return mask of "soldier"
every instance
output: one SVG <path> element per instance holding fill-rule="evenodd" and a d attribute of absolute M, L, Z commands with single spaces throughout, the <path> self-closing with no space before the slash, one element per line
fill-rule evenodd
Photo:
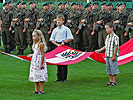
<path fill-rule="evenodd" d="M 128 16 L 126 12 L 125 10 L 124 12 L 124 7 L 125 5 L 122 1 L 121 4 L 120 2 L 118 6 L 119 8 L 119 12 L 115 12 L 113 16 L 113 22 L 115 25 L 115 32 L 116 34 L 119 38 L 120 45 L 121 45 L 126 42 L 129 38 L 128 36 L 124 36 L 125 31 L 124 28 L 125 28 Z"/>
<path fill-rule="evenodd" d="M 107 5 L 107 9 L 110 14 L 111 14 L 115 11 L 113 11 L 113 6 L 112 2 L 108 2 Z"/>
<path fill-rule="evenodd" d="M 98 1 L 94 1 L 96 2 L 93 2 L 92 9 L 93 13 L 96 15 L 92 17 L 95 17 L 92 19 L 95 19 L 95 22 L 93 24 L 93 31 L 91 33 L 93 42 L 92 40 L 92 44 L 91 44 L 93 49 L 95 50 L 99 48 L 98 45 L 98 31 L 95 31 L 94 28 L 96 24 L 97 13 L 98 14 L 99 13 L 99 9 L 97 8 L 99 8 L 99 4 Z"/>
<path fill-rule="evenodd" d="M 9 29 L 12 18 L 13 15 L 12 14 L 8 9 L 8 2 L 6 2 L 3 4 L 3 8 L 4 8 L 2 12 L 1 11 L 0 22 L 0 31 L 2 31 L 2 37 L 4 48 L 6 53 L 10 53 L 11 49 L 13 45 L 12 46 L 11 36 L 11 32 L 10 34 Z"/>
<path fill-rule="evenodd" d="M 78 27 L 80 20 L 81 15 L 79 11 L 76 10 L 76 5 L 77 7 L 76 2 L 73 2 L 71 5 L 72 9 L 70 13 L 69 12 L 69 17 L 67 21 L 66 26 L 68 26 L 71 30 L 74 37 L 74 40 L 70 41 L 70 45 L 69 43 L 70 47 L 71 47 L 75 49 L 79 50 L 79 43 L 80 39 L 79 34 L 76 34 L 76 32 L 78 29 Z"/>
<path fill-rule="evenodd" d="M 40 28 L 41 32 L 42 31 L 46 41 L 48 47 L 48 51 L 51 51 L 51 44 L 49 43 L 49 39 L 51 35 L 52 34 L 48 34 L 48 32 L 50 29 L 51 22 L 51 18 L 52 14 L 51 13 L 48 9 L 48 4 L 46 1 L 43 5 L 43 9 L 45 9 L 40 13 L 38 18 L 39 18 L 37 22 L 36 29 L 39 28 Z"/>
<path fill-rule="evenodd" d="M 24 41 L 25 49 L 26 49 L 28 45 L 27 36 L 27 31 L 22 33 L 24 34 Z M 23 8 L 25 15 L 27 13 L 28 9 L 26 8 L 27 6 L 27 4 L 24 0 L 22 3 L 22 10 Z"/>
<path fill-rule="evenodd" d="M 94 51 L 94 49 L 92 48 L 92 44 L 93 40 L 92 39 L 93 35 L 92 37 L 91 33 L 93 30 L 93 24 L 95 21 L 94 16 L 95 16 L 93 12 L 91 10 L 91 4 L 89 3 L 88 2 L 85 6 L 85 13 L 84 11 L 83 16 L 79 26 L 82 26 L 78 28 L 81 29 L 82 27 L 83 31 L 83 39 L 85 50 L 86 52 L 90 51 Z"/>
<path fill-rule="evenodd" d="M 34 1 L 34 5 L 36 10 L 39 12 L 42 10 L 39 8 L 38 7 L 38 1 Z"/>
<path fill-rule="evenodd" d="M 11 40 L 14 46 L 13 45 L 13 50 L 16 50 L 16 46 L 15 35 L 15 30 L 13 28 L 12 31 L 9 30 L 11 34 Z M 11 0 L 9 0 L 8 4 L 9 2 L 9 12 L 10 10 L 12 14 L 14 14 L 16 10 L 16 9 L 13 5 L 13 1 Z"/>
<path fill-rule="evenodd" d="M 30 8 L 26 13 L 24 23 L 24 28 L 23 32 L 26 32 L 27 29 L 28 41 L 28 43 L 30 47 L 31 51 L 31 53 L 33 53 L 32 48 L 33 41 L 32 38 L 32 33 L 36 26 L 37 18 L 38 16 L 38 12 L 39 11 L 35 10 L 34 2 L 32 0 L 29 4 Z"/>
<path fill-rule="evenodd" d="M 11 31 L 13 26 L 15 29 L 15 37 L 16 43 L 18 50 L 17 56 L 18 55 L 24 55 L 24 51 L 25 47 L 24 40 L 23 27 L 24 25 L 23 21 L 24 23 L 24 18 L 25 14 L 22 8 L 21 9 L 22 6 L 20 1 L 19 0 L 16 4 L 17 8 L 13 16 L 13 17 L 10 28 Z"/>
<path fill-rule="evenodd" d="M 97 25 L 95 26 L 95 30 L 99 31 L 98 32 L 98 42 L 99 48 L 103 47 L 104 45 L 107 34 L 104 26 L 105 24 L 111 21 L 111 17 L 109 13 L 108 13 L 106 9 L 107 9 L 106 4 L 106 2 L 103 2 L 101 5 L 101 10 L 98 14 L 97 19 L 97 23 L 96 21 Z"/>
<path fill-rule="evenodd" d="M 67 21 L 68 20 L 69 12 L 71 11 L 69 2 L 67 0 L 65 3 L 64 1 L 65 11 L 66 12 L 65 21 Z M 67 22 L 65 22 L 65 23 L 66 23 Z"/>
<path fill-rule="evenodd" d="M 130 32 L 131 34 L 131 38 L 133 38 L 133 12 L 132 10 L 129 16 L 128 15 L 127 25 L 125 29 L 126 32 L 125 32 L 124 36 L 128 36 Z"/>

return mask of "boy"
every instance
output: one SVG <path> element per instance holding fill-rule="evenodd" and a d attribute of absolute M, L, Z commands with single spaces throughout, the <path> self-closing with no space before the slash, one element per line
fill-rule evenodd
<path fill-rule="evenodd" d="M 109 73 L 109 76 L 110 82 L 105 85 L 108 86 L 116 86 L 116 74 L 120 73 L 119 72 L 118 66 L 117 63 L 117 58 L 119 55 L 119 37 L 114 33 L 113 28 L 113 24 L 111 23 L 107 23 L 105 26 L 106 31 L 108 35 L 107 35 L 105 43 L 105 46 L 98 50 L 95 50 L 96 53 L 98 53 L 104 50 L 105 50 L 106 60 L 106 70 L 108 75 Z"/>
<path fill-rule="evenodd" d="M 50 41 L 56 46 L 54 47 L 63 46 L 64 44 L 67 45 L 68 45 L 68 42 L 74 39 L 73 38 L 73 37 L 70 29 L 67 27 L 63 25 L 65 19 L 63 15 L 58 15 L 57 18 L 57 24 L 58 26 L 54 29 L 50 38 Z M 57 65 L 58 68 L 57 73 L 57 80 L 54 81 L 56 82 L 60 82 L 58 81 L 66 82 L 67 80 L 67 65 Z"/>

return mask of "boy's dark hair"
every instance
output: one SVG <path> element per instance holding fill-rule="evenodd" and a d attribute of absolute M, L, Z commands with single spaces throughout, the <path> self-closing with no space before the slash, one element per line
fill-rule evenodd
<path fill-rule="evenodd" d="M 106 22 L 106 26 L 109 26 L 110 28 L 114 28 L 114 24 L 111 22 L 107 23 Z"/>
<path fill-rule="evenodd" d="M 57 18 L 61 18 L 61 19 L 65 20 L 65 17 L 62 15 L 58 15 Z"/>

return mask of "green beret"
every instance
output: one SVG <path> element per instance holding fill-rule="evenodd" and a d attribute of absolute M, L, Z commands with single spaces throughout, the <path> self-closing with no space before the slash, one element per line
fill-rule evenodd
<path fill-rule="evenodd" d="M 107 5 L 108 6 L 113 5 L 112 2 L 108 2 Z"/>
<path fill-rule="evenodd" d="M 122 5 L 126 5 L 124 4 L 126 3 L 122 2 L 118 4 L 118 6 Z"/>
<path fill-rule="evenodd" d="M 51 4 L 54 4 L 54 2 L 52 1 L 48 2 Z"/>
<path fill-rule="evenodd" d="M 92 6 L 89 4 L 91 3 L 86 3 L 84 7 L 85 8 Z"/>
<path fill-rule="evenodd" d="M 65 4 L 69 4 L 68 0 L 67 2 L 66 0 L 64 3 L 65 6 Z"/>
<path fill-rule="evenodd" d="M 29 5 L 34 3 L 35 2 L 31 1 L 30 0 Z"/>
<path fill-rule="evenodd" d="M 48 6 L 49 5 L 48 2 L 46 2 L 42 4 L 44 5 L 42 6 Z"/>
<path fill-rule="evenodd" d="M 6 2 L 2 5 L 4 6 L 8 4 L 8 2 Z"/>
<path fill-rule="evenodd" d="M 12 1 L 13 4 L 13 1 L 11 0 L 9 0 L 8 3 L 9 5 Z"/>
<path fill-rule="evenodd" d="M 93 2 L 93 6 L 94 4 L 99 5 L 99 3 L 100 2 L 97 1 Z"/>
<path fill-rule="evenodd" d="M 38 1 L 34 1 L 34 3 L 38 4 Z"/>
<path fill-rule="evenodd" d="M 62 1 L 58 3 L 58 6 L 64 3 Z"/>
<path fill-rule="evenodd" d="M 72 2 L 71 6 L 75 5 L 76 3 L 77 2 Z"/>
<path fill-rule="evenodd" d="M 82 5 L 84 4 L 80 1 L 76 3 L 78 4 L 76 5 Z"/>
<path fill-rule="evenodd" d="M 25 2 L 27 1 L 24 1 L 23 0 L 22 5 L 27 3 Z"/>
<path fill-rule="evenodd" d="M 105 0 L 104 2 L 101 3 L 101 6 L 106 4 Z"/>
<path fill-rule="evenodd" d="M 22 2 L 20 1 L 19 0 L 16 4 L 16 6 Z"/>
<path fill-rule="evenodd" d="M 120 2 L 118 2 L 117 1 L 116 6 L 118 6 Z"/>

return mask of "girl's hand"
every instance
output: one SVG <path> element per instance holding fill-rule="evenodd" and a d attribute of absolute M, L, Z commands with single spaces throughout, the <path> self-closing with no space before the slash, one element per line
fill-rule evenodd
<path fill-rule="evenodd" d="M 41 70 L 45 68 L 44 67 L 42 64 L 40 68 Z"/>
<path fill-rule="evenodd" d="M 32 57 L 33 55 L 34 54 L 30 54 L 26 57 Z"/>

